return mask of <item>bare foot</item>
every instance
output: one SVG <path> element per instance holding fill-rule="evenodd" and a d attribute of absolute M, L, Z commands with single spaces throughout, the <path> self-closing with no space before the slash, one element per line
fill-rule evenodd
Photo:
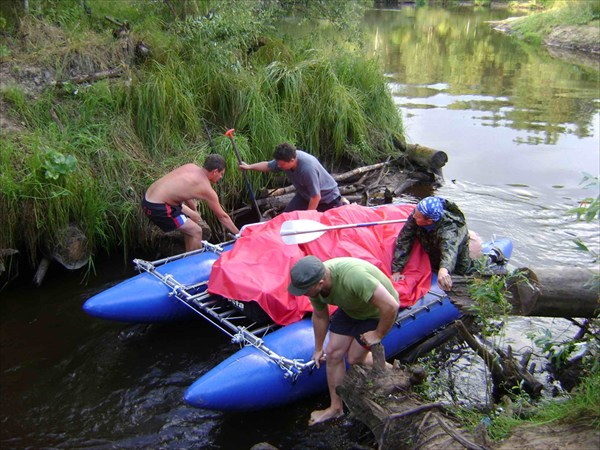
<path fill-rule="evenodd" d="M 330 408 L 323 410 L 316 410 L 311 413 L 311 417 L 308 424 L 310 426 L 330 420 L 338 418 L 344 415 L 343 410 L 339 410 Z"/>

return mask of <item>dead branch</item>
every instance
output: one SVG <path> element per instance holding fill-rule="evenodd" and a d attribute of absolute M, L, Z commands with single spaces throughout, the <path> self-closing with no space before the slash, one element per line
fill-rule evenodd
<path fill-rule="evenodd" d="M 385 162 L 379 163 L 367 166 L 360 167 L 347 172 L 341 174 L 333 175 L 333 177 L 337 182 L 343 181 L 364 173 L 371 171 L 376 170 L 388 164 L 390 162 Z"/>
<path fill-rule="evenodd" d="M 52 106 L 49 111 L 51 117 L 58 127 L 62 134 L 63 132 L 64 134 L 64 127 L 60 121 L 55 111 L 53 106 Z"/>
<path fill-rule="evenodd" d="M 382 372 L 385 370 L 386 366 L 385 354 L 383 344 L 379 343 L 371 346 L 371 351 L 373 358 L 373 368 L 378 372 Z"/>
<path fill-rule="evenodd" d="M 88 82 L 89 83 L 101 80 L 107 78 L 115 78 L 119 77 L 124 73 L 122 68 L 107 69 L 109 70 L 100 71 L 95 73 L 76 76 L 68 80 L 57 81 L 55 85 L 62 86 L 69 82 L 75 84 L 84 83 Z"/>
<path fill-rule="evenodd" d="M 539 396 L 544 386 L 525 368 L 520 367 L 512 355 L 512 350 L 510 345 L 506 353 L 499 349 L 492 351 L 487 350 L 480 342 L 475 339 L 460 320 L 455 322 L 459 333 L 468 345 L 472 349 L 481 357 L 491 373 L 494 386 L 494 397 L 498 399 L 505 395 L 511 395 L 513 392 L 513 388 L 523 385 L 526 391 L 534 397 Z"/>

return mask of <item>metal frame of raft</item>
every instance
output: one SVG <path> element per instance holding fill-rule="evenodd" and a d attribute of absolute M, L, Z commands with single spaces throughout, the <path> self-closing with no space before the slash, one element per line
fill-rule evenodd
<path fill-rule="evenodd" d="M 169 296 L 174 297 L 226 334 L 231 337 L 232 342 L 245 346 L 250 345 L 256 348 L 277 364 L 284 372 L 285 377 L 295 379 L 304 369 L 311 369 L 314 365 L 314 360 L 307 363 L 297 360 L 286 358 L 269 349 L 264 343 L 261 337 L 281 327 L 273 323 L 266 325 L 260 326 L 255 323 L 245 326 L 233 322 L 249 319 L 235 308 L 232 300 L 210 294 L 207 291 L 208 280 L 190 285 L 186 285 L 179 282 L 170 274 L 162 275 L 155 269 L 168 262 L 188 256 L 209 251 L 219 254 L 223 252 L 222 246 L 213 244 L 203 241 L 203 248 L 198 250 L 151 262 L 139 259 L 133 261 L 137 268 L 151 274 L 157 278 L 171 290 Z"/>
<path fill-rule="evenodd" d="M 140 259 L 133 259 L 136 269 L 149 273 L 158 279 L 171 290 L 169 296 L 174 297 L 230 337 L 233 343 L 238 344 L 242 347 L 250 345 L 259 350 L 283 370 L 285 378 L 291 378 L 294 382 L 304 370 L 311 370 L 315 365 L 314 361 L 304 362 L 300 360 L 287 358 L 278 354 L 267 347 L 261 337 L 282 327 L 273 323 L 266 325 L 258 325 L 255 321 L 246 327 L 233 322 L 250 319 L 244 315 L 234 306 L 235 300 L 213 295 L 207 292 L 208 280 L 189 285 L 181 284 L 170 274 L 161 274 L 156 269 L 164 264 L 193 255 L 210 251 L 219 255 L 224 251 L 223 247 L 226 243 L 216 245 L 203 241 L 204 248 L 151 262 Z M 395 321 L 396 327 L 401 327 L 403 322 L 416 319 L 417 314 L 422 310 L 429 311 L 432 303 L 415 308 L 410 306 L 399 311 Z M 437 298 L 434 302 L 441 303 L 447 296 L 431 291 L 427 292 Z"/>

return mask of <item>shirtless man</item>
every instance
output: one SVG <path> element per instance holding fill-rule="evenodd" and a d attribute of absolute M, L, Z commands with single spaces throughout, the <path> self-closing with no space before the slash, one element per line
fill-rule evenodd
<path fill-rule="evenodd" d="M 186 251 L 202 248 L 202 229 L 199 224 L 202 216 L 197 212 L 197 200 L 204 200 L 225 228 L 234 234 L 238 234 L 239 230 L 235 225 L 229 215 L 223 210 L 216 193 L 211 184 L 215 184 L 223 177 L 225 170 L 225 160 L 220 155 L 212 154 L 206 157 L 203 167 L 199 167 L 194 164 L 186 164 L 167 174 L 152 184 L 145 193 L 142 203 L 143 210 L 150 220 L 165 232 L 169 232 L 177 229 L 184 233 Z"/>
<path fill-rule="evenodd" d="M 349 365 L 360 363 L 373 364 L 370 346 L 379 343 L 392 328 L 399 309 L 399 296 L 391 282 L 381 270 L 367 261 L 349 257 L 334 258 L 324 262 L 314 256 L 310 255 L 299 260 L 291 269 L 288 290 L 292 295 L 299 296 L 304 295 L 308 296 L 313 308 L 312 321 L 315 340 L 313 359 L 317 368 L 326 357 L 326 372 L 331 404 L 327 409 L 312 411 L 308 425 L 313 425 L 343 416 L 343 403 L 335 388 L 342 384 L 346 371 L 346 360 Z M 339 308 L 330 319 L 328 305 L 335 305 Z M 325 353 L 324 342 L 329 329 L 329 338 Z"/>

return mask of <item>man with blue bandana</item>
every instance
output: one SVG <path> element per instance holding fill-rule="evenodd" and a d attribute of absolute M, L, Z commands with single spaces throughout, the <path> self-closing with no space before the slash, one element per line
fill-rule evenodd
<path fill-rule="evenodd" d="M 452 280 L 450 274 L 455 273 L 463 275 L 472 270 L 473 263 L 469 253 L 469 233 L 464 215 L 454 203 L 441 197 L 429 196 L 420 201 L 402 229 L 397 239 L 392 266 L 393 278 L 395 282 L 403 278 L 402 272 L 408 261 L 414 241 L 418 239 L 420 243 L 429 256 L 432 270 L 438 272 L 438 285 L 445 291 L 452 289 Z"/>

